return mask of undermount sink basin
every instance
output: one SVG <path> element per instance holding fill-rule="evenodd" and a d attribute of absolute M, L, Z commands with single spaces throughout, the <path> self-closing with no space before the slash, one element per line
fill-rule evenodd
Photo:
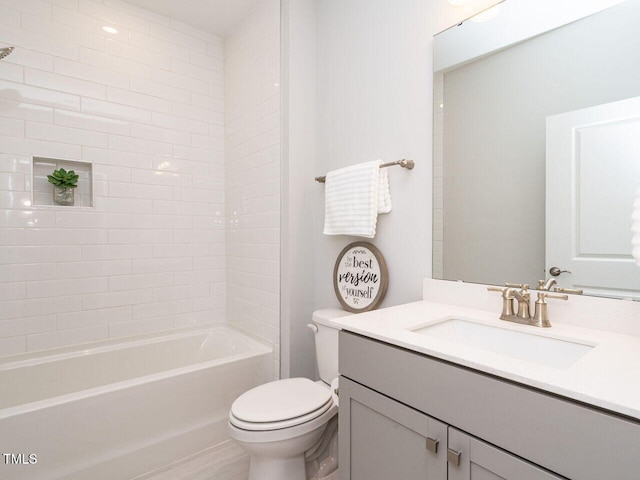
<path fill-rule="evenodd" d="M 560 369 L 567 368 L 594 348 L 594 345 L 587 344 L 580 341 L 547 337 L 535 334 L 486 325 L 462 319 L 450 318 L 437 323 L 410 330 L 416 333 L 507 356 L 513 358 Z"/>

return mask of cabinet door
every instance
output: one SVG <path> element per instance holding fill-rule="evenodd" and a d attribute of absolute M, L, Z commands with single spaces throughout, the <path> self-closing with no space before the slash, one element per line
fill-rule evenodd
<path fill-rule="evenodd" d="M 342 377 L 340 381 L 339 445 L 340 449 L 339 470 L 341 480 L 387 480 L 391 479 L 414 480 L 445 480 L 447 473 L 446 455 L 447 435 L 446 425 L 402 404 Z"/>
<path fill-rule="evenodd" d="M 448 438 L 449 480 L 556 480 L 565 478 L 553 474 L 535 465 L 530 463 L 468 435 L 454 428 L 449 427 Z"/>

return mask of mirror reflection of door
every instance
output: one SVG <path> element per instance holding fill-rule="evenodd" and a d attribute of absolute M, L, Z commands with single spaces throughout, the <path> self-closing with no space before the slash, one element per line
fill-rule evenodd
<path fill-rule="evenodd" d="M 555 266 L 570 272 L 557 277 L 558 284 L 563 287 L 583 289 L 585 294 L 624 297 L 640 299 L 640 272 L 631 255 L 631 217 L 635 192 L 640 180 L 640 97 L 633 98 L 547 117 L 546 142 L 546 248 L 545 255 L 546 271 Z"/>

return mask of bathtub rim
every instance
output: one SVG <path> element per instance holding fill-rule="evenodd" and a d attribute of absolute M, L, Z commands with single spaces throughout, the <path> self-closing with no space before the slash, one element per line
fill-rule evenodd
<path fill-rule="evenodd" d="M 160 340 L 171 340 L 204 333 L 219 329 L 229 329 L 268 349 L 272 349 L 266 340 L 256 336 L 228 322 L 217 322 L 211 324 L 147 333 L 138 335 L 115 337 L 48 349 L 29 351 L 0 357 L 0 371 L 16 368 L 29 366 L 50 361 L 62 360 L 115 350 L 121 349 L 131 346 L 140 346 L 154 343 Z"/>
<path fill-rule="evenodd" d="M 257 356 L 273 353 L 274 348 L 269 346 L 267 342 L 249 334 L 227 322 L 203 326 L 191 327 L 130 337 L 121 337 L 76 345 L 72 347 L 38 351 L 33 359 L 28 358 L 9 363 L 5 359 L 31 355 L 32 351 L 10 356 L 0 359 L 0 370 L 36 365 L 53 359 L 60 360 L 85 356 L 95 353 L 123 349 L 128 347 L 145 345 L 157 342 L 161 339 L 168 340 L 206 333 L 216 330 L 230 330 L 246 338 L 251 344 L 251 349 L 248 351 L 167 370 L 111 383 L 0 409 L 0 421 L 12 417 L 70 402 L 100 395 L 116 390 L 145 384 L 176 376 L 198 371 Z M 94 350 L 86 348 L 95 344 Z"/>

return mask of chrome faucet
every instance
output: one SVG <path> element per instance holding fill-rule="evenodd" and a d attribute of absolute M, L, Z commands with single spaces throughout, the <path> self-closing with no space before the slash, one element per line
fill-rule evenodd
<path fill-rule="evenodd" d="M 550 298 L 568 300 L 568 295 L 561 295 L 543 292 L 537 292 L 537 298 L 534 305 L 534 312 L 531 316 L 530 309 L 530 301 L 531 295 L 528 289 L 530 285 L 524 284 L 516 284 L 506 283 L 504 288 L 492 287 L 488 287 L 488 291 L 497 291 L 502 293 L 503 306 L 500 319 L 511 322 L 529 325 L 546 328 L 551 327 L 548 315 L 548 305 L 545 299 Z M 556 280 L 550 279 L 555 281 L 540 281 L 538 286 L 550 288 Z M 517 313 L 514 313 L 514 300 L 518 301 Z"/>

